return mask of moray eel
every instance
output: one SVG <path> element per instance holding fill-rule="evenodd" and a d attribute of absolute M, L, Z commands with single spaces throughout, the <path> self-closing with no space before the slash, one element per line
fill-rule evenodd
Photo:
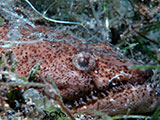
<path fill-rule="evenodd" d="M 156 88 L 148 81 L 151 77 L 153 73 L 152 70 L 147 70 L 131 69 L 130 66 L 133 65 L 139 65 L 139 63 L 128 59 L 121 56 L 116 53 L 111 45 L 106 43 L 83 43 L 77 40 L 76 38 L 66 34 L 58 33 L 48 27 L 37 25 L 36 28 L 29 27 L 20 27 L 19 29 L 21 37 L 21 41 L 31 41 L 40 39 L 36 34 L 41 35 L 42 40 L 38 42 L 34 43 L 16 44 L 11 48 L 15 59 L 18 63 L 16 67 L 16 75 L 23 77 L 28 77 L 31 70 L 40 60 L 41 62 L 41 67 L 39 76 L 37 81 L 50 83 L 50 76 L 58 88 L 65 104 L 69 108 L 75 112 L 86 110 L 96 110 L 107 114 L 112 116 L 122 114 L 136 114 L 152 112 L 156 108 L 158 104 L 159 98 Z M 0 39 L 5 40 L 12 39 L 12 35 L 13 33 L 8 35 L 8 32 L 13 28 L 5 23 L 0 29 Z"/>

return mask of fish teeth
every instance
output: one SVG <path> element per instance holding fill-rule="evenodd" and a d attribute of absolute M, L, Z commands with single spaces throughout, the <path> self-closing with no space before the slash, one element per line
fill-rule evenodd
<path fill-rule="evenodd" d="M 88 102 L 89 101 L 89 97 L 87 95 L 86 97 L 86 101 Z"/>
<path fill-rule="evenodd" d="M 79 104 L 83 105 L 87 105 L 86 104 L 83 99 L 84 98 L 80 98 L 78 102 L 79 102 Z"/>
<path fill-rule="evenodd" d="M 100 93 L 103 98 L 106 97 L 106 94 L 102 92 Z"/>
<path fill-rule="evenodd" d="M 68 104 L 65 105 L 65 106 L 70 109 L 72 108 L 72 105 Z"/>
<path fill-rule="evenodd" d="M 105 94 L 108 95 L 109 93 L 109 91 L 107 90 L 105 90 Z"/>
<path fill-rule="evenodd" d="M 92 90 L 90 95 L 92 96 L 94 93 Z"/>
<path fill-rule="evenodd" d="M 98 100 L 98 97 L 94 96 L 93 94 L 91 97 L 92 100 Z"/>
<path fill-rule="evenodd" d="M 112 91 L 115 92 L 118 90 L 114 87 L 112 87 Z"/>
<path fill-rule="evenodd" d="M 79 105 L 77 101 L 75 101 L 74 104 L 77 108 Z"/>
<path fill-rule="evenodd" d="M 90 95 L 89 94 L 89 98 L 91 98 L 93 100 L 97 100 L 99 98 L 97 97 L 96 97 L 94 93 L 96 91 L 92 91 Z"/>
<path fill-rule="evenodd" d="M 95 90 L 92 92 L 95 94 L 97 94 L 97 91 Z"/>

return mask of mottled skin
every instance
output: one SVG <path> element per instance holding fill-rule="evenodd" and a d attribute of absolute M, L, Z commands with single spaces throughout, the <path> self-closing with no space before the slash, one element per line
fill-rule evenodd
<path fill-rule="evenodd" d="M 76 112 L 84 110 L 97 110 L 110 115 L 125 114 L 129 113 L 131 114 L 151 112 L 155 109 L 158 103 L 158 95 L 155 88 L 147 81 L 152 75 L 152 70 L 144 70 L 130 69 L 129 66 L 139 64 L 137 62 L 123 58 L 116 53 L 113 49 L 111 45 L 105 43 L 87 44 L 82 43 L 78 41 L 73 37 L 68 35 L 55 33 L 54 31 L 46 27 L 42 26 L 37 26 L 36 29 L 30 27 L 21 29 L 22 40 L 25 41 L 34 40 L 38 39 L 35 37 L 29 37 L 31 33 L 38 32 L 44 34 L 45 38 L 41 41 L 36 43 L 21 44 L 17 44 L 12 48 L 13 54 L 15 58 L 18 63 L 16 69 L 16 74 L 23 77 L 28 77 L 29 73 L 33 67 L 39 62 L 41 63 L 41 71 L 37 80 L 37 81 L 50 83 L 50 77 L 53 79 L 60 91 L 62 97 L 67 106 Z M 0 28 L 1 39 L 7 40 L 6 35 L 10 26 L 5 25 Z M 52 41 L 45 40 L 47 34 L 52 34 Z"/>

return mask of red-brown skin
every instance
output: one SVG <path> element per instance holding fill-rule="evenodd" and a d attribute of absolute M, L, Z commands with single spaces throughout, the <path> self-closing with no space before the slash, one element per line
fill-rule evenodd
<path fill-rule="evenodd" d="M 138 63 L 119 56 L 113 49 L 109 44 L 102 43 L 90 44 L 83 44 L 78 41 L 73 37 L 68 35 L 55 33 L 54 31 L 46 27 L 42 26 L 38 26 L 34 29 L 28 26 L 28 29 L 24 28 L 21 28 L 22 41 L 37 40 L 37 38 L 32 36 L 28 38 L 32 33 L 37 32 L 44 34 L 44 36 L 47 34 L 53 34 L 53 40 L 49 41 L 45 40 L 35 43 L 19 44 L 15 45 L 12 49 L 14 57 L 18 63 L 16 69 L 16 74 L 23 77 L 28 77 L 29 73 L 33 67 L 39 62 L 41 63 L 41 71 L 38 79 L 42 82 L 45 81 L 50 83 L 50 76 L 56 84 L 59 89 L 65 103 L 73 110 L 77 112 L 84 110 L 97 110 L 110 115 L 125 114 L 129 111 L 130 114 L 143 113 L 149 112 L 153 111 L 156 107 L 158 103 L 158 96 L 155 89 L 147 81 L 152 75 L 152 70 L 144 70 L 130 69 L 129 67 L 132 65 L 137 65 Z M 0 39 L 4 39 L 7 40 L 6 35 L 10 26 L 6 25 L 0 27 Z M 59 42 L 57 41 L 60 39 L 64 39 Z"/>

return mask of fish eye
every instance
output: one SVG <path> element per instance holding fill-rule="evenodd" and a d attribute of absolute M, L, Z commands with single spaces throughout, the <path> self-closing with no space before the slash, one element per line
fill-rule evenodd
<path fill-rule="evenodd" d="M 73 56 L 72 61 L 75 67 L 79 70 L 85 71 L 89 71 L 94 69 L 96 65 L 96 60 L 94 56 L 89 52 L 85 51 L 82 51 L 78 53 Z"/>

